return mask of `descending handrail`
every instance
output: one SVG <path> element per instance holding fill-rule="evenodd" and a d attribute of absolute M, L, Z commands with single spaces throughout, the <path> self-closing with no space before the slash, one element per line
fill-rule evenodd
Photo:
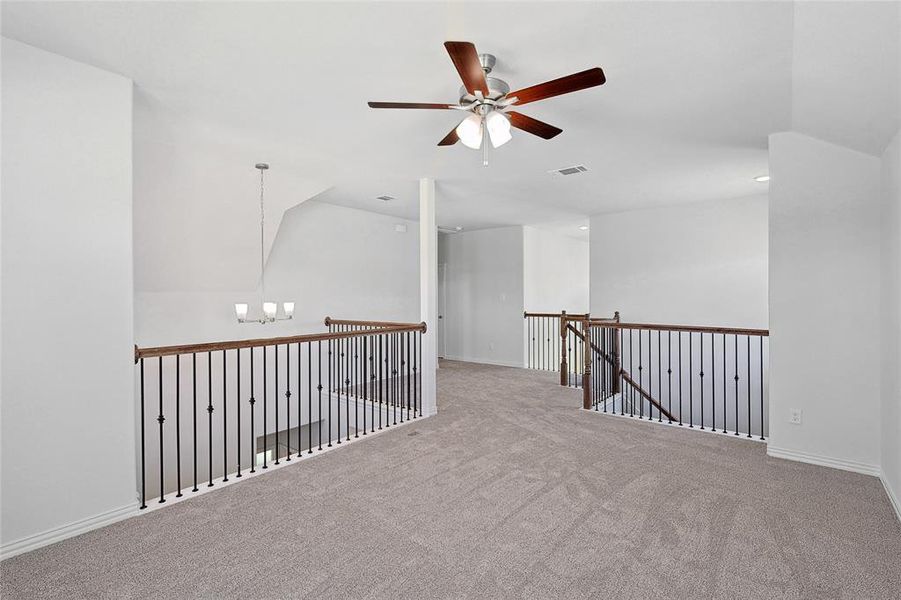
<path fill-rule="evenodd" d="M 322 341 L 344 339 L 366 335 L 366 331 L 357 330 L 342 332 L 330 332 L 266 338 L 212 342 L 204 343 L 141 348 L 135 345 L 134 358 L 136 363 L 143 358 L 170 356 L 184 354 L 211 352 L 226 350 Z M 416 324 L 410 323 L 399 323 L 377 329 L 379 333 L 418 332 L 425 333 L 427 329 L 426 322 Z"/>
<path fill-rule="evenodd" d="M 615 373 L 631 386 L 652 405 L 660 411 L 662 415 L 667 417 L 670 420 L 675 420 L 672 414 L 663 407 L 660 402 L 653 398 L 649 391 L 645 390 L 632 378 L 630 374 L 619 366 L 614 358 L 601 350 L 594 342 L 588 341 L 591 348 L 596 353 L 615 369 Z M 584 341 L 586 341 L 582 333 L 576 329 L 571 325 L 566 326 L 577 336 Z"/>

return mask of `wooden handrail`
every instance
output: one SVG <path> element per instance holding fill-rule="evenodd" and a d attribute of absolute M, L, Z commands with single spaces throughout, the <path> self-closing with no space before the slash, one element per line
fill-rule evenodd
<path fill-rule="evenodd" d="M 379 334 L 414 331 L 425 333 L 427 329 L 426 322 L 415 324 L 398 324 L 369 331 L 363 330 L 342 332 L 306 334 L 301 335 L 216 342 L 143 348 L 135 347 L 135 362 L 143 358 L 158 357 L 184 354 L 201 353 L 244 348 L 333 340 Z"/>
<path fill-rule="evenodd" d="M 592 319 L 589 324 L 593 327 L 602 327 L 616 329 L 636 329 L 641 330 L 685 332 L 730 334 L 742 335 L 761 336 L 765 337 L 769 336 L 769 330 L 765 329 L 742 328 L 699 326 L 656 324 L 613 322 L 604 321 L 602 324 L 599 320 Z"/>
<path fill-rule="evenodd" d="M 369 327 L 376 327 L 381 328 L 403 326 L 410 325 L 410 323 L 401 322 L 379 321 L 362 320 L 340 319 L 335 319 L 327 316 L 324 320 L 324 324 L 327 326 L 334 325 L 349 325 Z"/>
<path fill-rule="evenodd" d="M 584 320 L 588 316 L 587 314 L 567 313 L 563 312 L 559 313 L 544 313 L 524 311 L 523 316 L 524 318 L 533 317 L 556 318 L 560 318 L 565 316 L 568 320 Z"/>

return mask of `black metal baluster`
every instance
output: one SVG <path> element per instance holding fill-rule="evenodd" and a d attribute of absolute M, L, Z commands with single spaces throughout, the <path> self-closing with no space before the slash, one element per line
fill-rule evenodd
<path fill-rule="evenodd" d="M 379 370 L 378 383 L 379 420 L 379 430 L 382 429 L 383 398 L 384 398 L 383 392 L 385 367 L 383 357 L 383 351 L 385 336 L 383 335 L 378 335 L 378 366 Z"/>
<path fill-rule="evenodd" d="M 290 346 L 289 342 L 286 346 L 286 363 L 285 372 L 286 390 L 285 394 L 286 404 L 286 462 L 291 461 L 291 439 L 290 400 L 291 396 L 290 385 Z M 300 431 L 298 427 L 298 436 Z"/>
<path fill-rule="evenodd" d="M 700 348 L 699 352 L 700 368 L 700 429 L 704 430 L 704 372 L 703 368 L 704 356 L 704 346 L 703 342 L 704 336 L 703 332 L 700 332 Z"/>
<path fill-rule="evenodd" d="M 342 377 L 344 353 L 343 348 L 344 340 L 342 339 L 336 340 L 337 350 L 337 385 L 338 397 L 336 402 L 337 416 L 337 437 L 336 444 L 342 444 L 340 429 L 341 421 L 341 413 L 340 409 L 341 397 L 341 386 L 343 382 Z M 332 400 L 330 396 L 329 401 L 329 411 L 331 408 Z"/>
<path fill-rule="evenodd" d="M 543 340 L 544 336 L 543 329 L 544 318 L 538 318 L 537 326 L 538 328 L 538 363 L 539 367 L 538 370 L 544 370 L 544 365 L 542 351 Z"/>
<path fill-rule="evenodd" d="M 318 383 L 317 388 L 319 400 L 318 413 L 318 450 L 322 451 L 322 437 L 321 433 L 322 425 L 322 413 L 321 409 L 322 397 L 322 347 L 321 340 L 317 341 L 318 347 L 317 355 L 318 357 Z M 331 444 L 331 421 L 329 421 L 329 447 Z M 329 398 L 329 406 L 331 406 L 331 402 Z"/>
<path fill-rule="evenodd" d="M 237 416 L 236 445 L 236 454 L 237 470 L 236 477 L 241 477 L 241 444 L 240 440 L 241 434 L 241 405 L 240 401 L 241 393 L 241 362 L 240 360 L 241 352 L 239 347 L 236 351 L 236 398 Z"/>
<path fill-rule="evenodd" d="M 715 409 L 716 405 L 716 394 L 715 371 L 715 334 L 711 332 L 711 350 L 710 354 L 711 358 L 711 393 L 712 431 L 716 433 L 716 413 Z"/>
<path fill-rule="evenodd" d="M 682 354 L 681 331 L 679 331 L 677 336 L 678 348 L 678 375 L 679 391 L 678 395 L 679 399 L 679 426 L 683 426 L 682 413 L 683 400 L 682 393 L 683 386 L 682 381 Z"/>
<path fill-rule="evenodd" d="M 419 400 L 418 377 L 417 370 L 418 372 L 418 344 L 419 332 L 414 330 L 412 337 L 413 348 L 412 355 L 413 365 L 412 369 L 413 383 L 413 412 L 414 418 L 417 418 L 419 409 L 418 404 Z"/>
<path fill-rule="evenodd" d="M 274 347 L 274 391 L 275 427 L 275 457 L 274 464 L 279 466 L 280 448 L 279 411 L 279 347 L 277 343 Z"/>
<path fill-rule="evenodd" d="M 689 427 L 693 429 L 693 365 L 692 332 L 688 331 L 689 351 Z"/>
<path fill-rule="evenodd" d="M 422 342 L 423 333 L 421 331 L 417 333 L 417 338 L 418 354 L 417 363 L 419 367 L 419 377 L 418 381 L 419 397 L 419 416 L 422 417 L 422 391 Z"/>
<path fill-rule="evenodd" d="M 263 345 L 261 349 L 262 351 L 262 382 L 263 434 L 264 449 L 263 458 L 263 469 L 268 469 L 268 434 L 267 411 L 267 346 Z"/>
<path fill-rule="evenodd" d="M 658 397 L 661 408 L 663 403 L 662 384 L 662 331 L 658 329 L 658 364 Z M 662 412 L 658 407 L 658 422 L 662 422 Z"/>
<path fill-rule="evenodd" d="M 359 438 L 359 391 L 360 383 L 359 372 L 362 366 L 359 360 L 358 350 L 362 339 L 358 337 L 354 339 L 354 347 L 355 345 L 354 356 L 355 376 L 357 380 L 354 387 L 355 391 L 355 438 Z M 365 415 L 364 417 L 364 430 L 365 428 Z"/>
<path fill-rule="evenodd" d="M 251 439 L 250 448 L 251 452 L 250 463 L 250 473 L 255 473 L 255 467 L 257 460 L 257 442 L 255 434 L 254 407 L 255 403 L 255 399 L 254 395 L 255 391 L 254 380 L 255 375 L 254 362 L 254 348 L 250 347 L 250 394 L 249 398 L 250 412 L 250 427 Z"/>
<path fill-rule="evenodd" d="M 723 351 L 723 381 L 722 385 L 723 389 L 723 427 L 722 432 L 727 434 L 727 343 L 726 334 L 722 333 Z"/>
<path fill-rule="evenodd" d="M 639 373 L 639 388 L 643 389 L 643 366 L 642 337 L 642 330 L 638 329 L 639 345 L 638 369 Z M 639 394 L 639 418 L 643 420 L 643 413 L 644 401 L 643 397 Z M 630 351 L 631 349 L 631 343 L 632 335 L 631 337 L 632 330 L 630 330 Z"/>
<path fill-rule="evenodd" d="M 391 335 L 391 347 L 390 351 L 391 357 L 391 398 L 393 418 L 392 416 L 393 425 L 397 425 L 397 400 L 398 402 L 397 391 L 398 386 L 396 379 L 398 373 L 397 364 L 397 333 Z"/>
<path fill-rule="evenodd" d="M 648 340 L 647 344 L 648 352 L 648 393 L 651 398 L 653 398 L 653 351 L 652 331 L 649 329 L 647 333 Z M 649 420 L 653 420 L 653 415 L 654 405 L 648 399 L 648 416 Z M 658 396 L 660 395 L 660 391 L 658 388 Z"/>
<path fill-rule="evenodd" d="M 163 372 L 162 355 L 158 360 L 158 378 L 159 388 L 158 392 L 159 402 L 159 411 L 157 419 L 159 426 L 159 456 L 160 484 L 160 498 L 159 503 L 165 502 L 164 495 L 164 459 L 163 436 L 163 424 L 165 420 L 163 413 Z"/>
<path fill-rule="evenodd" d="M 349 405 L 352 368 L 352 338 L 345 338 L 345 345 L 346 362 L 345 371 L 345 417 L 346 441 L 350 441 L 349 430 L 350 417 L 349 410 Z"/>
<path fill-rule="evenodd" d="M 226 350 L 222 351 L 223 376 L 222 380 L 223 384 L 223 388 L 222 392 L 223 396 L 223 404 L 222 408 L 223 420 L 223 482 L 228 482 L 227 451 L 227 389 L 226 366 Z"/>
<path fill-rule="evenodd" d="M 411 351 L 410 344 L 410 331 L 403 333 L 405 339 L 406 357 L 405 365 L 406 373 L 406 398 L 405 402 L 406 408 L 406 417 L 408 421 L 410 420 L 411 396 L 411 370 L 410 355 Z M 414 417 L 415 415 L 415 408 L 414 410 Z"/>
<path fill-rule="evenodd" d="M 312 369 L 312 346 L 309 341 L 307 344 L 307 355 L 308 359 L 307 363 L 308 371 L 308 442 L 308 454 L 312 454 Z M 316 421 L 319 423 L 319 429 L 320 433 L 318 442 L 320 451 L 321 449 L 321 410 Z M 321 353 L 321 340 L 318 342 Z"/>
<path fill-rule="evenodd" d="M 763 350 L 764 336 L 759 336 L 760 354 L 760 430 L 760 439 L 765 441 L 764 428 L 764 354 Z"/>
<path fill-rule="evenodd" d="M 673 422 L 671 417 L 672 413 L 672 363 L 671 340 L 671 331 L 668 331 L 668 368 L 667 372 L 668 376 L 668 424 Z"/>
<path fill-rule="evenodd" d="M 368 401 L 368 395 L 370 388 L 370 370 L 371 356 L 369 353 L 369 337 L 365 335 L 362 339 L 363 361 L 362 383 L 363 387 L 362 395 L 363 399 L 363 435 L 367 435 L 367 425 L 366 408 Z"/>
<path fill-rule="evenodd" d="M 181 461 L 180 452 L 180 371 L 180 353 L 175 356 L 176 364 L 176 449 L 176 454 L 177 458 L 176 462 L 177 470 L 177 492 L 176 497 L 182 497 Z"/>
<path fill-rule="evenodd" d="M 213 408 L 212 399 L 212 354 L 210 350 L 208 353 L 208 405 L 207 409 L 208 415 L 208 470 L 209 480 L 207 488 L 214 485 L 212 480 L 213 476 L 213 444 L 212 421 Z"/>
<path fill-rule="evenodd" d="M 735 369 L 734 381 L 735 383 L 735 426 L 734 435 L 739 436 L 739 382 L 738 367 L 738 337 L 736 333 L 734 337 Z"/>
<path fill-rule="evenodd" d="M 332 425 L 331 403 L 333 386 L 333 363 L 337 357 L 337 353 L 333 359 L 333 346 L 337 346 L 338 340 L 332 340 L 330 339 L 328 343 L 329 350 L 328 373 L 328 442 L 327 447 L 332 447 L 331 425 Z M 320 392 L 320 408 L 319 421 L 321 424 L 321 389 Z M 335 369 L 337 372 L 337 364 Z M 320 438 L 320 446 L 321 444 L 321 436 Z M 321 355 L 319 361 L 321 362 Z"/>
<path fill-rule="evenodd" d="M 752 439 L 751 428 L 751 421 L 752 417 L 751 412 L 751 370 L 750 347 L 750 335 L 745 335 L 746 339 L 747 369 L 747 408 L 748 406 L 747 422 L 748 426 L 747 437 Z"/>
<path fill-rule="evenodd" d="M 624 386 L 625 382 L 624 372 L 621 368 L 619 376 L 620 382 L 619 388 L 620 390 L 620 415 L 624 417 L 624 407 L 626 395 Z M 623 361 L 624 347 L 624 330 L 619 327 L 619 335 L 620 339 L 619 348 L 619 355 L 620 353 L 619 361 Z"/>
<path fill-rule="evenodd" d="M 300 342 L 296 343 L 297 355 L 297 361 L 296 365 L 297 377 L 297 385 L 296 389 L 297 395 L 297 421 L 298 425 L 297 430 L 297 455 L 298 459 L 302 458 L 302 372 L 302 347 Z"/>
<path fill-rule="evenodd" d="M 193 485 L 192 492 L 198 492 L 197 465 L 197 384 L 197 372 L 196 353 L 192 353 L 192 376 L 193 398 Z"/>
<path fill-rule="evenodd" d="M 630 377 L 634 373 L 633 364 L 633 353 L 634 346 L 633 331 L 630 327 L 629 332 L 629 369 Z M 634 394 L 635 392 L 634 385 L 630 385 L 630 392 L 629 396 L 630 402 L 630 417 L 634 417 Z"/>
<path fill-rule="evenodd" d="M 144 373 L 144 359 L 140 358 L 140 409 L 141 453 L 141 502 L 140 509 L 146 509 L 146 470 L 145 447 L 145 396 Z"/>

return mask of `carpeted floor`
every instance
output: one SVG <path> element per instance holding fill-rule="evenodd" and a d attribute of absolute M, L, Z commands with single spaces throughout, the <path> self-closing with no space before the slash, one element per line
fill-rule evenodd
<path fill-rule="evenodd" d="M 880 482 L 875 478 L 769 458 L 763 444 L 580 412 L 578 391 L 556 387 L 554 374 L 499 367 L 444 362 L 439 377 L 439 415 L 278 471 L 0 563 L 3 599 L 76 598 L 486 598 L 887 599 L 901 598 L 901 531 Z"/>

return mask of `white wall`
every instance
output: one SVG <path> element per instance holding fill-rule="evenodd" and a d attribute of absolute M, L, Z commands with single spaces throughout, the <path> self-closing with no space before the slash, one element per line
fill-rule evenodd
<path fill-rule="evenodd" d="M 591 314 L 595 316 L 610 315 L 618 309 L 624 321 L 676 324 L 766 328 L 768 324 L 767 291 L 767 196 L 760 195 L 746 198 L 662 208 L 596 215 L 591 218 L 590 228 Z"/>
<path fill-rule="evenodd" d="M 523 365 L 523 227 L 515 226 L 439 235 L 438 262 L 446 265 L 446 355 L 450 359 L 517 366 Z"/>
<path fill-rule="evenodd" d="M 132 83 L 128 79 L 3 38 L 2 45 L 2 295 L 2 542 L 7 552 L 12 542 L 92 517 L 136 508 L 135 493 L 133 374 L 132 169 Z"/>
<path fill-rule="evenodd" d="M 261 326 L 236 323 L 233 306 L 235 302 L 248 301 L 252 311 L 259 307 L 259 288 L 230 291 L 182 291 L 162 292 L 138 291 L 136 295 L 136 332 L 139 346 L 166 345 L 263 336 L 288 335 L 323 331 L 323 317 L 419 322 L 418 232 L 416 223 L 365 211 L 341 207 L 309 200 L 286 212 L 266 265 L 266 296 L 279 301 L 295 300 L 295 320 Z M 394 231 L 397 224 L 406 226 L 406 233 Z"/>
<path fill-rule="evenodd" d="M 884 479 L 897 499 L 901 498 L 901 382 L 898 375 L 901 370 L 901 358 L 898 353 L 901 342 L 901 270 L 901 132 L 899 132 L 887 148 L 881 159 L 883 198 L 881 218 L 882 226 L 882 280 L 881 309 L 883 343 L 882 347 L 881 434 L 882 438 L 881 463 Z"/>
<path fill-rule="evenodd" d="M 770 375 L 771 452 L 808 456 L 867 471 L 877 472 L 880 459 L 880 410 L 878 369 L 880 362 L 880 159 L 792 132 L 770 135 Z M 803 425 L 789 424 L 789 412 L 793 407 L 803 411 Z"/>
<path fill-rule="evenodd" d="M 588 241 L 539 228 L 527 226 L 523 228 L 524 250 L 524 305 L 526 310 L 533 312 L 559 312 L 563 310 L 572 313 L 583 313 L 589 311 L 589 245 Z"/>

